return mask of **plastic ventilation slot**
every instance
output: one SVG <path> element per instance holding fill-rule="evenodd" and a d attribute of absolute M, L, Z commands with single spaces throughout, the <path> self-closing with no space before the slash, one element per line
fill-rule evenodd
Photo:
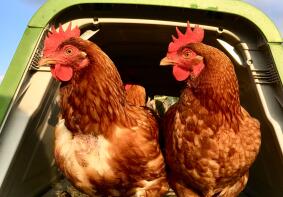
<path fill-rule="evenodd" d="M 255 83 L 258 84 L 269 84 L 278 83 L 280 81 L 279 78 L 279 77 L 272 64 L 270 64 L 266 66 L 268 68 L 264 69 L 252 69 L 251 71 L 255 80 Z"/>
<path fill-rule="evenodd" d="M 34 54 L 30 64 L 30 70 L 37 71 L 44 71 L 49 72 L 50 70 L 50 68 L 46 67 L 40 67 L 39 68 L 38 63 L 42 56 L 42 51 L 44 46 L 43 41 L 44 43 L 43 37 L 44 39 L 47 34 L 48 30 L 46 30 L 43 34 L 41 38 L 41 40 Z"/>
<path fill-rule="evenodd" d="M 42 55 L 43 45 L 42 41 L 37 48 L 37 49 L 34 55 L 30 64 L 30 70 L 41 71 L 45 70 L 48 71 L 47 68 L 44 67 L 40 68 L 38 67 L 38 63 Z"/>

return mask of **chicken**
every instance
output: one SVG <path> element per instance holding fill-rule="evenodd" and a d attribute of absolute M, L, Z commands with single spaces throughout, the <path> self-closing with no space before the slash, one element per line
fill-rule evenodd
<path fill-rule="evenodd" d="M 213 196 L 230 197 L 237 196 L 244 188 L 247 182 L 249 169 L 258 154 L 261 142 L 260 125 L 257 119 L 251 117 L 247 111 L 240 105 L 239 96 L 239 88 L 233 65 L 229 58 L 221 51 L 213 47 L 202 43 L 204 35 L 204 30 L 197 25 L 192 32 L 188 21 L 186 33 L 182 34 L 176 27 L 178 38 L 173 36 L 173 40 L 169 45 L 166 57 L 161 60 L 160 65 L 173 65 L 173 74 L 176 80 L 186 82 L 186 86 L 182 92 L 179 101 L 169 109 L 166 113 L 163 121 L 165 141 L 165 158 L 168 165 L 168 177 L 170 185 L 175 191 L 178 196 L 202 196 L 209 197 Z"/>
<path fill-rule="evenodd" d="M 126 98 L 127 102 L 137 106 L 145 106 L 146 104 L 146 92 L 144 87 L 139 85 L 133 84 L 126 84 L 125 86 L 126 94 Z"/>
<path fill-rule="evenodd" d="M 66 31 L 60 26 L 58 33 L 53 27 L 44 42 L 43 56 L 39 62 L 39 66 L 50 66 L 52 75 L 56 79 L 62 82 L 60 90 L 60 101 L 61 119 L 56 126 L 55 133 L 55 146 L 54 155 L 57 165 L 67 178 L 76 187 L 81 191 L 91 196 L 162 196 L 168 189 L 164 160 L 158 144 L 158 124 L 150 111 L 138 106 L 127 104 L 125 97 L 125 90 L 119 74 L 115 66 L 108 56 L 95 44 L 79 37 L 80 31 L 78 27 L 72 29 L 70 24 Z"/>

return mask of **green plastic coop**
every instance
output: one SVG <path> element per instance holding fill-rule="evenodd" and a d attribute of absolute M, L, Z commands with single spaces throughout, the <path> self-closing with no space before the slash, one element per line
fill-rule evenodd
<path fill-rule="evenodd" d="M 38 10 L 28 24 L 8 70 L 0 86 L 0 196 L 11 197 L 24 196 L 28 197 L 37 196 L 42 196 L 49 191 L 53 182 L 60 176 L 53 159 L 53 131 L 57 121 L 58 107 L 56 103 L 57 90 L 60 84 L 51 78 L 50 71 L 36 66 L 40 57 L 42 48 L 42 42 L 51 25 L 66 24 L 71 21 L 79 26 L 82 32 L 89 32 L 95 34 L 89 39 L 98 44 L 110 57 L 115 63 L 124 81 L 142 84 L 146 89 L 149 96 L 160 95 L 178 96 L 183 85 L 175 81 L 171 74 L 171 69 L 159 68 L 159 61 L 166 53 L 171 34 L 175 34 L 175 26 L 179 26 L 184 32 L 188 18 L 193 25 L 198 24 L 205 29 L 205 43 L 212 45 L 222 50 L 230 57 L 234 64 L 240 86 L 241 103 L 252 115 L 261 121 L 262 143 L 261 149 L 256 161 L 250 171 L 250 178 L 246 188 L 241 195 L 252 197 L 283 197 L 283 90 L 282 86 L 283 72 L 283 48 L 280 34 L 270 19 L 260 11 L 248 4 L 238 0 L 223 1 L 219 0 L 192 0 L 180 1 L 158 0 L 154 1 L 144 0 L 81 0 L 65 1 L 49 0 Z"/>

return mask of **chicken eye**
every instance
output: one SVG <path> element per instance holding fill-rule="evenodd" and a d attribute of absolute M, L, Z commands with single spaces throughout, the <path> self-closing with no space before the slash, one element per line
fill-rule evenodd
<path fill-rule="evenodd" d="M 73 52 L 74 51 L 70 48 L 67 48 L 65 51 L 65 52 L 67 55 L 71 55 Z"/>
<path fill-rule="evenodd" d="M 191 51 L 187 50 L 184 50 L 182 54 L 184 58 L 189 58 L 191 55 Z"/>

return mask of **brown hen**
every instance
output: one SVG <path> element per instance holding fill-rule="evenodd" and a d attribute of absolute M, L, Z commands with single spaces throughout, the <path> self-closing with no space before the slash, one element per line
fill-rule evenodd
<path fill-rule="evenodd" d="M 132 84 L 126 84 L 125 86 L 126 94 L 126 98 L 127 102 L 137 106 L 145 106 L 146 104 L 146 92 L 144 87 L 140 85 Z"/>
<path fill-rule="evenodd" d="M 221 51 L 213 47 L 201 43 L 204 33 L 202 28 L 196 26 L 193 32 L 188 22 L 187 32 L 183 35 L 177 28 L 178 38 L 173 37 L 173 41 L 169 45 L 167 56 L 161 60 L 161 65 L 173 65 L 173 74 L 176 79 L 180 81 L 186 81 L 186 87 L 183 91 L 178 102 L 168 110 L 163 121 L 164 127 L 166 162 L 169 168 L 169 181 L 178 196 L 199 196 L 212 197 L 210 196 L 232 197 L 237 196 L 244 188 L 248 179 L 248 172 L 258 153 L 261 141 L 260 129 L 260 125 L 258 121 L 250 116 L 248 112 L 240 105 L 239 96 L 239 88 L 233 65 L 229 58 Z"/>
<path fill-rule="evenodd" d="M 110 58 L 94 43 L 79 38 L 79 28 L 72 29 L 70 27 L 64 32 L 61 26 L 58 32 L 53 28 L 46 39 L 42 58 L 39 65 L 51 65 L 52 76 L 63 83 L 60 89 L 60 106 L 62 117 L 55 129 L 55 160 L 60 169 L 73 185 L 83 192 L 91 196 L 160 196 L 168 190 L 163 157 L 158 144 L 158 126 L 154 117 L 151 112 L 141 107 L 130 105 L 126 102 L 124 87 L 117 70 Z"/>

